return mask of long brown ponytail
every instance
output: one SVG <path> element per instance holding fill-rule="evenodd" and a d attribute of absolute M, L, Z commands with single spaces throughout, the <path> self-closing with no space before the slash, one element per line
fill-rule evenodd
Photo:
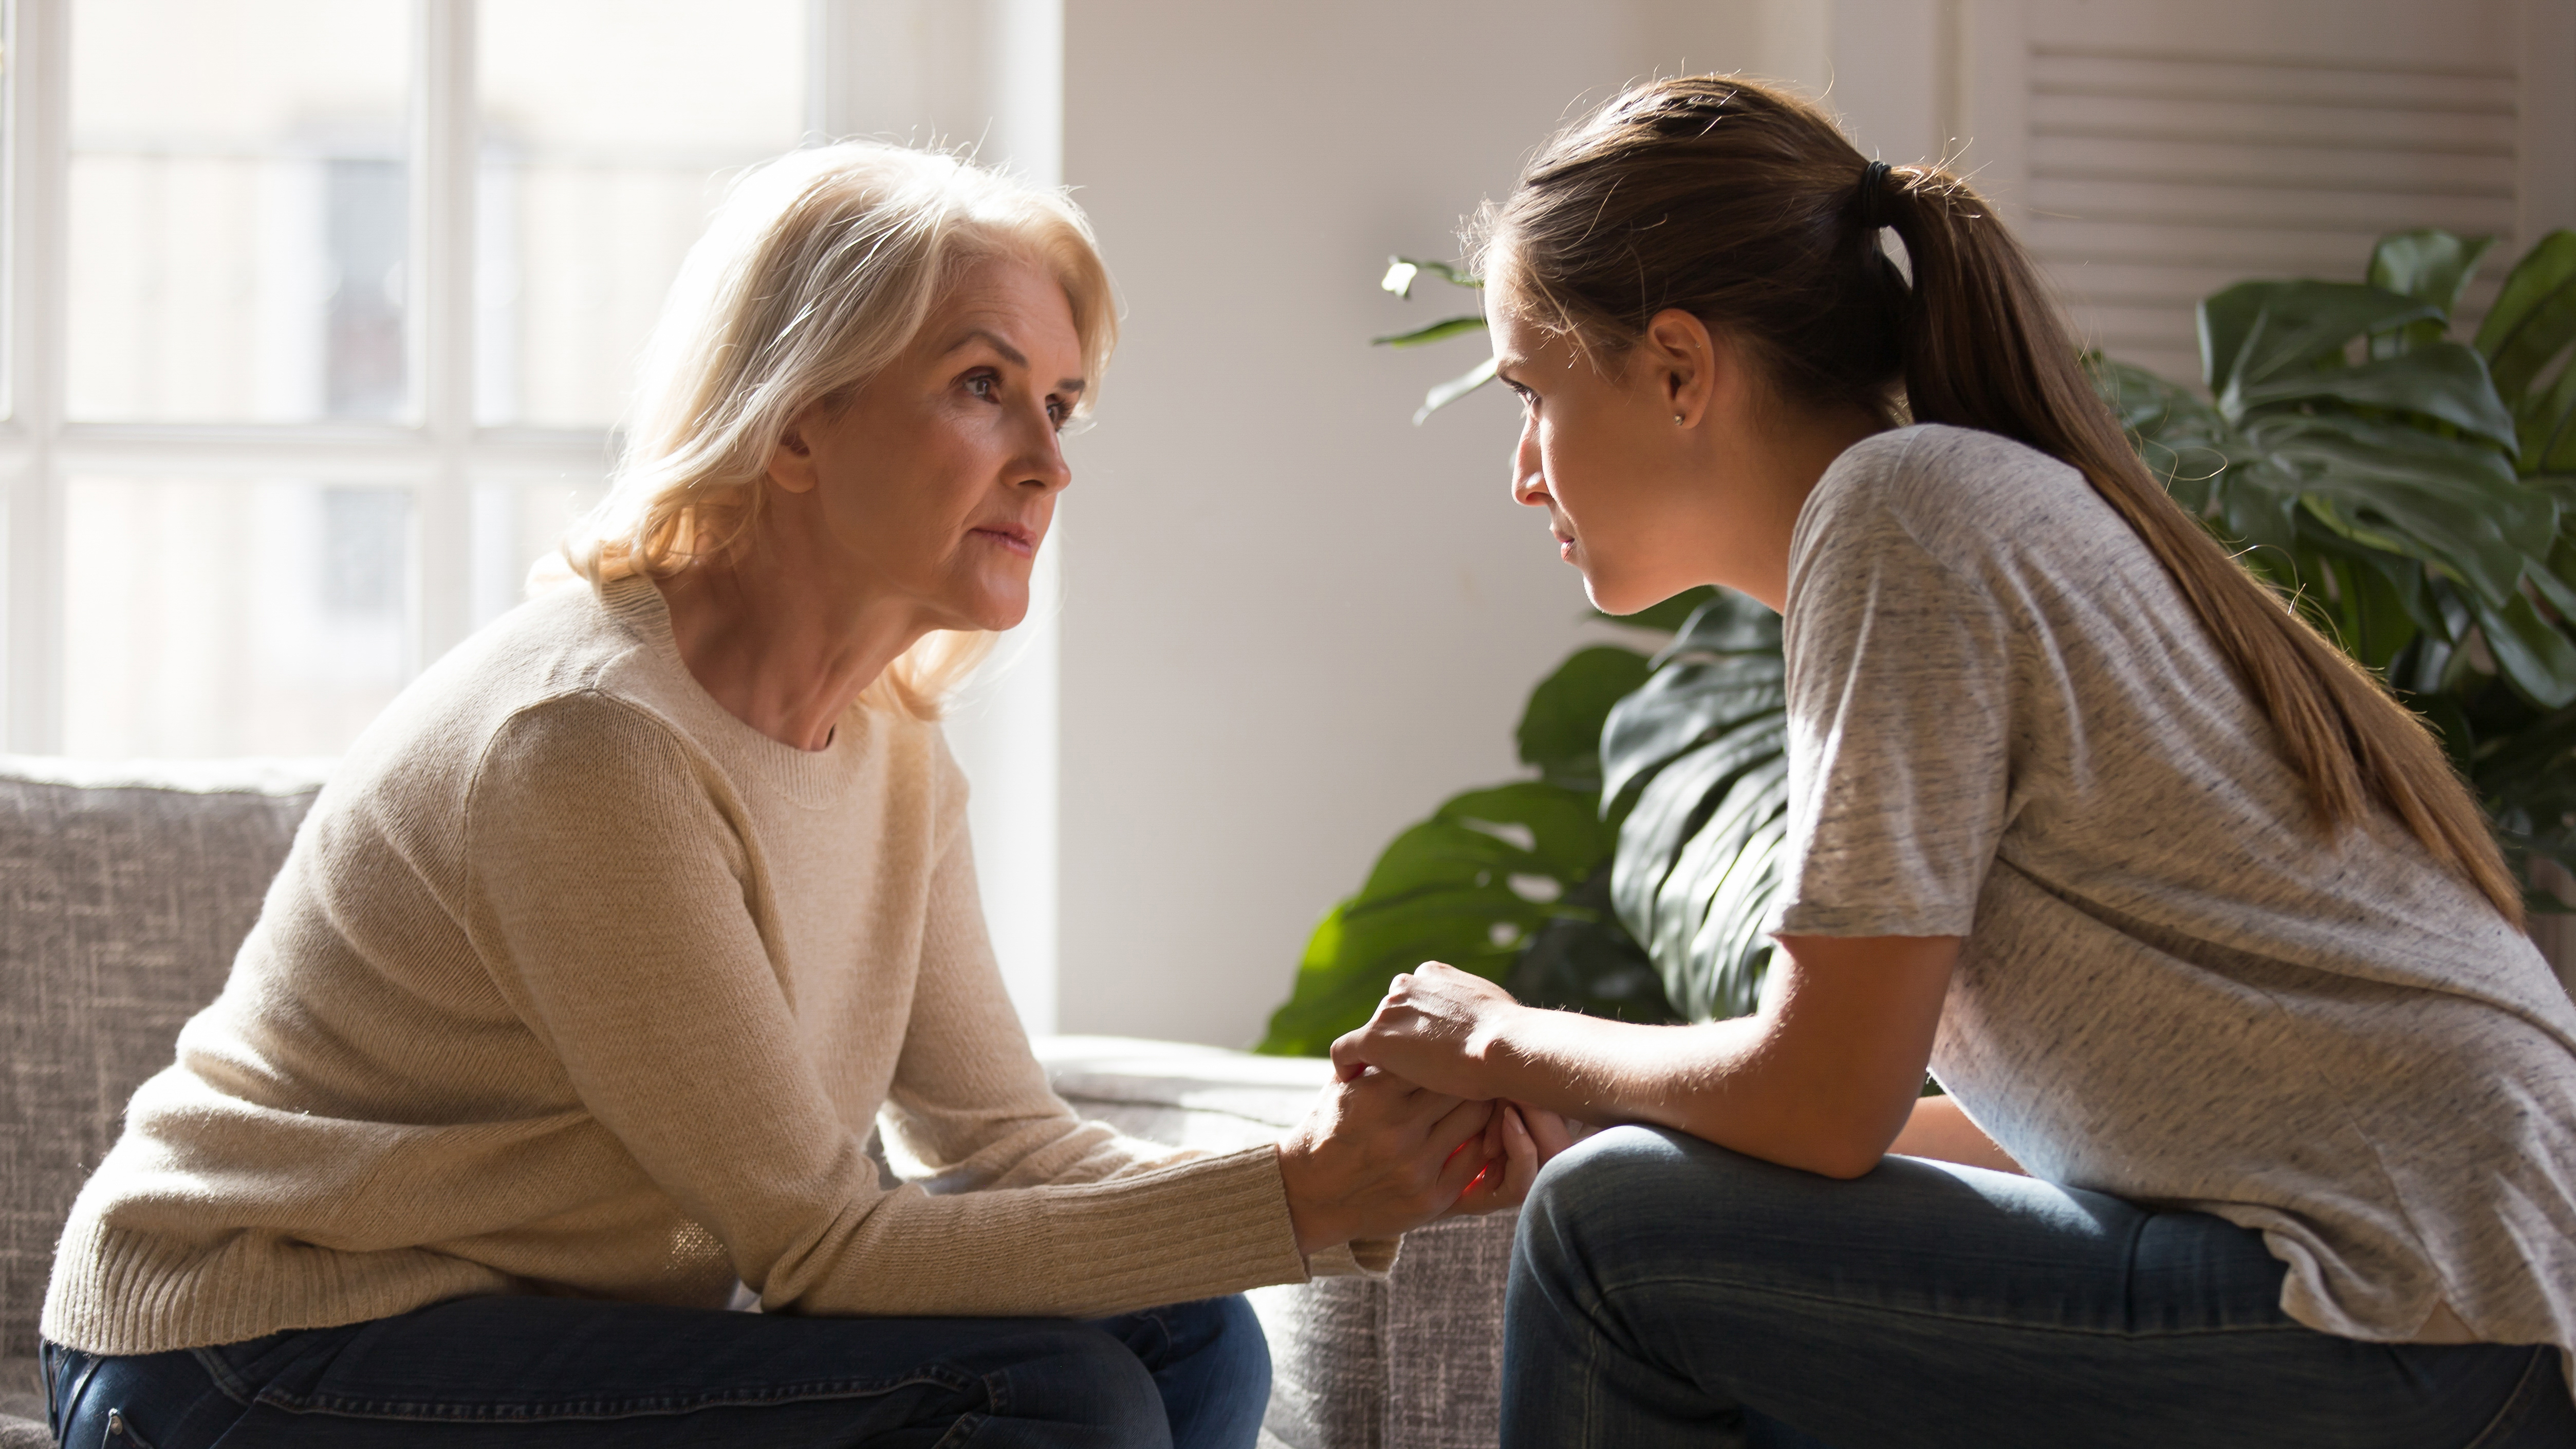
<path fill-rule="evenodd" d="M 1594 354 L 1618 357 L 1663 309 L 1685 309 L 1752 351 L 1775 390 L 1793 403 L 1857 405 L 1886 418 L 1955 424 L 2008 436 L 2077 467 L 2160 560 L 2271 722 L 2311 798 L 2316 826 L 2333 837 L 2381 804 L 2520 927 L 2522 898 L 2477 804 L 2424 723 L 2223 550 L 2155 481 L 2090 383 L 2070 331 L 2021 245 L 1963 180 L 1938 167 L 1873 165 L 1813 105 L 1774 87 L 1726 76 L 1695 76 L 1639 85 L 1551 142 L 1529 164 L 1509 199 L 1478 218 L 1476 245 L 1486 262 L 1507 258 L 1508 305 Z M 1879 249 L 1880 223 L 1903 241 L 1912 281 Z"/>

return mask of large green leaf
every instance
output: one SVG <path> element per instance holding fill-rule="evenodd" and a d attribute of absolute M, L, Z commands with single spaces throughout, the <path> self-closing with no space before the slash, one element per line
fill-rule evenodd
<path fill-rule="evenodd" d="M 2399 355 L 2377 358 L 2355 366 L 2285 370 L 2265 380 L 2243 384 L 2231 395 L 2232 417 L 2248 423 L 2263 410 L 2287 404 L 2330 403 L 2353 409 L 2415 413 L 2492 443 L 2509 456 L 2519 448 L 2514 419 L 2495 392 L 2482 357 L 2465 344 L 2432 340 Z"/>
<path fill-rule="evenodd" d="M 2417 321 L 2442 320 L 2442 311 L 2431 304 L 2366 285 L 2304 281 L 2251 281 L 2228 287 L 2201 302 L 2198 313 L 2204 377 L 2220 410 L 2232 417 L 2242 411 L 2236 400 L 2240 392 L 2301 372 L 2340 364 L 2354 339 L 2389 331 Z"/>
<path fill-rule="evenodd" d="M 1784 672 L 1777 615 L 1743 596 L 1721 591 L 1694 613 L 1673 643 L 1657 659 L 1655 676 L 1612 711 L 1602 736 L 1604 811 L 1615 813 L 1633 792 L 1610 873 L 1610 897 L 1621 922 L 1653 959 L 1673 1008 L 1694 1019 L 1751 1011 L 1772 948 L 1758 930 L 1776 889 L 1777 851 L 1786 809 Z"/>
<path fill-rule="evenodd" d="M 2482 323 L 2474 345 L 2488 360 L 2496 388 L 2516 418 L 2522 472 L 2538 475 L 2576 474 L 2576 366 L 2567 365 L 2571 351 L 2576 351 L 2576 232 L 2560 229 L 2544 237 L 2508 274 L 2495 304 Z"/>
<path fill-rule="evenodd" d="M 2317 550 L 2316 526 L 2357 546 L 2431 565 L 2501 607 L 2536 559 L 2546 559 L 2560 522 L 2553 495 L 2518 478 L 2506 456 L 2485 444 L 2397 421 L 2329 408 L 2272 406 L 2236 423 L 2176 386 L 2123 363 L 2096 361 L 2097 384 L 2136 439 L 2142 456 L 2180 503 L 2243 553 L 2246 563 L 2287 589 L 2316 588 L 2323 580 L 2301 576 L 2296 560 Z"/>
<path fill-rule="evenodd" d="M 1501 982 L 1540 929 L 1559 914 L 1558 902 L 1598 868 L 1614 842 L 1588 794 L 1532 781 L 1462 793 L 1392 841 L 1358 894 L 1334 907 L 1310 938 L 1290 999 L 1274 1015 L 1259 1050 L 1276 1054 L 1321 1055 L 1335 1037 L 1364 1023 L 1392 976 L 1435 959 Z"/>
<path fill-rule="evenodd" d="M 2422 321 L 2372 340 L 2373 356 L 2393 356 L 2415 347 L 2441 341 L 2483 257 L 2496 241 L 2494 237 L 2463 238 L 2447 231 L 2429 228 L 2388 234 L 2375 244 L 2365 278 L 2371 285 L 2437 306 L 2444 313 L 2444 321 Z"/>
<path fill-rule="evenodd" d="M 2388 670 L 2400 654 L 2421 637 L 2435 613 L 2425 592 L 2422 568 L 2413 561 L 2371 549 L 2339 549 L 2316 547 L 2304 565 L 2318 574 L 2335 608 L 2324 612 L 2332 636 L 2353 656 L 2374 670 Z"/>
<path fill-rule="evenodd" d="M 2548 386 L 2525 393 L 2515 404 L 2521 447 L 2521 466 L 2525 472 L 2543 474 L 2576 474 L 2576 365 L 2562 369 Z"/>
<path fill-rule="evenodd" d="M 1617 702 L 1643 685 L 1649 676 L 1648 656 L 1617 646 L 1593 646 L 1571 656 L 1533 692 L 1516 733 L 1520 761 L 1538 769 L 1542 780 L 1567 789 L 1594 792 L 1600 790 L 1603 722 Z"/>
<path fill-rule="evenodd" d="M 2379 288 L 2349 284 L 2257 281 L 2232 286 L 2204 301 L 2200 313 L 2207 380 L 2219 413 L 2241 426 L 2264 410 L 2313 403 L 2417 414 L 2488 440 L 2509 453 L 2517 447 L 2513 417 L 2494 391 L 2482 356 L 2462 344 L 2432 341 L 2355 364 L 2346 359 L 2354 342 L 2420 323 L 2438 328 L 2447 316 L 2444 307 Z"/>
<path fill-rule="evenodd" d="M 2554 709 L 2576 702 L 2576 646 L 2558 626 L 2543 618 L 2528 597 L 2517 593 L 2501 607 L 2478 603 L 2476 611 L 2485 643 L 2506 682 L 2544 709 Z"/>
<path fill-rule="evenodd" d="M 2185 388 L 2134 365 L 2093 354 L 2086 359 L 2097 388 L 2139 448 L 2143 460 L 2187 511 L 2204 519 L 2220 508 L 2221 481 L 2242 450 L 2242 441 L 2233 424 Z M 2281 510 L 2278 533 L 2286 540 L 2291 525 L 2286 507 Z"/>
<path fill-rule="evenodd" d="M 2361 543 L 2422 560 L 2467 583 L 2488 601 L 2500 604 L 2514 592 L 2527 565 L 2546 556 L 2558 525 L 2557 502 L 2546 493 L 2523 483 L 2502 456 L 2489 449 L 2412 427 L 2342 414 L 2286 412 L 2251 420 L 2242 429 L 2248 448 L 2283 468 L 2301 503 L 2337 532 Z"/>
<path fill-rule="evenodd" d="M 1522 1003 L 1625 1020 L 1653 1023 L 1677 1019 L 1652 959 L 1617 922 L 1610 909 L 1608 871 L 1600 871 L 1572 889 L 1524 949 L 1503 984 Z"/>
<path fill-rule="evenodd" d="M 2365 275 L 2369 285 L 2437 306 L 2446 317 L 2456 311 L 2484 255 L 2495 244 L 2495 237 L 2464 238 L 2440 229 L 2419 229 L 2388 234 L 2375 243 Z"/>
<path fill-rule="evenodd" d="M 1695 610 L 1672 644 L 1654 658 L 1652 677 L 1608 712 L 1600 739 L 1604 813 L 1644 779 L 1693 747 L 1745 724 L 1778 716 L 1786 706 L 1778 615 L 1742 595 L 1721 591 Z"/>
<path fill-rule="evenodd" d="M 1654 957 L 1674 1006 L 1692 1020 L 1745 1014 L 1756 1002 L 1772 946 L 1759 932 L 1763 915 L 1777 891 L 1777 853 L 1785 828 L 1787 790 L 1784 730 L 1749 730 L 1711 742 L 1677 760 L 1649 782 L 1622 829 L 1611 889 L 1623 923 Z"/>
<path fill-rule="evenodd" d="M 2498 392 L 2509 401 L 2520 398 L 2576 340 L 2576 232 L 2561 229 L 2546 235 L 2508 274 L 2497 299 L 2480 326 L 2473 344 L 2488 360 Z"/>

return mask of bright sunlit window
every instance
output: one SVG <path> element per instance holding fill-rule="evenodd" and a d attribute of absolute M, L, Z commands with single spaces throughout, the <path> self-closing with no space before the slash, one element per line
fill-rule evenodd
<path fill-rule="evenodd" d="M 0 431 L 6 498 L 8 747 L 94 756 L 336 753 L 423 664 L 516 602 L 528 567 L 598 491 L 633 360 L 680 259 L 732 175 L 813 135 L 816 0 L 14 0 L 9 13 L 7 418 Z"/>

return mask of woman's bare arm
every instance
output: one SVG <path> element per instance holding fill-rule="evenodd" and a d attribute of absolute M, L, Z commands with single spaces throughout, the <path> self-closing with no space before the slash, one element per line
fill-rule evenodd
<path fill-rule="evenodd" d="M 1492 983 L 1436 963 L 1397 978 L 1369 1024 L 1335 1043 L 1334 1058 L 1346 1074 L 1374 1065 L 1436 1091 L 1467 1098 L 1507 1098 L 1597 1124 L 1639 1122 L 1668 1126 L 1750 1155 L 1835 1177 L 1855 1177 L 1874 1166 L 1909 1123 L 1959 944 L 1956 937 L 1782 938 L 1771 989 L 1756 1016 L 1686 1027 L 1643 1026 L 1521 1006 Z"/>
<path fill-rule="evenodd" d="M 2025 1175 L 2024 1170 L 1966 1115 L 1953 1098 L 1943 1096 L 1921 1098 L 1916 1102 L 1905 1126 L 1887 1150 L 1894 1153 Z"/>

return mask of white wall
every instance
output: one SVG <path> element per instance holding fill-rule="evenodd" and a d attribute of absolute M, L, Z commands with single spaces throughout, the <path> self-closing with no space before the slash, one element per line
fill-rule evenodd
<path fill-rule="evenodd" d="M 1399 829 L 1456 790 L 1514 774 L 1510 731 L 1529 687 L 1580 640 L 1586 603 L 1538 520 L 1506 497 L 1515 409 L 1491 389 L 1414 428 L 1408 418 L 1423 388 L 1474 363 L 1476 343 L 1395 355 L 1366 340 L 1473 302 L 1432 282 L 1408 305 L 1373 290 L 1390 252 L 1451 257 L 1460 214 L 1507 188 L 1525 154 L 1561 122 L 1635 77 L 1746 65 L 1763 41 L 1760 7 L 1633 3 L 1567 7 L 1517 0 L 1475 7 L 1345 0 L 1272 7 L 1177 0 L 1066 0 L 1065 176 L 1097 223 L 1130 310 L 1097 428 L 1074 442 L 1063 650 L 1061 1028 L 1248 1043 L 1286 992 L 1307 932 Z"/>

